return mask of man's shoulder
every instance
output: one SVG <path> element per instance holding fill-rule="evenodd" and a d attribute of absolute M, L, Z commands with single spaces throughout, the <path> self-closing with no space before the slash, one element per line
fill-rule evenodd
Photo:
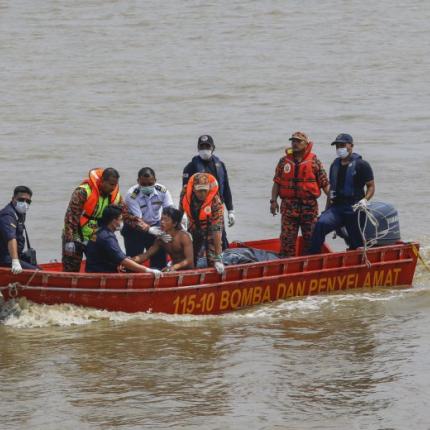
<path fill-rule="evenodd" d="M 10 204 L 8 204 L 0 210 L 0 216 L 12 216 L 14 215 L 14 211 Z"/>
<path fill-rule="evenodd" d="M 359 174 L 360 173 L 370 173 L 373 171 L 371 166 L 370 163 L 362 158 L 360 158 L 356 160 L 356 168 Z"/>
<path fill-rule="evenodd" d="M 182 240 L 192 240 L 192 238 L 191 234 L 187 231 L 183 229 L 182 229 L 178 231 L 178 237 Z"/>
<path fill-rule="evenodd" d="M 155 185 L 155 189 L 158 193 L 162 194 L 166 194 L 168 191 L 167 187 L 166 187 L 163 185 L 159 183 L 156 183 Z"/>
<path fill-rule="evenodd" d="M 198 156 L 193 156 L 191 160 L 186 164 L 183 170 L 184 172 L 187 171 L 194 171 L 195 169 L 195 164 L 197 160 Z"/>
<path fill-rule="evenodd" d="M 113 232 L 106 228 L 100 228 L 97 233 L 96 237 L 100 240 L 108 240 L 115 236 L 115 234 Z"/>
<path fill-rule="evenodd" d="M 139 194 L 140 189 L 138 185 L 133 185 L 135 186 L 131 186 L 127 191 L 126 196 L 127 201 L 129 199 L 135 200 Z"/>

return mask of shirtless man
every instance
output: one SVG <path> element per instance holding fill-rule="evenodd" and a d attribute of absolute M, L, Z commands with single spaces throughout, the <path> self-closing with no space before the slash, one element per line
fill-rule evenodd
<path fill-rule="evenodd" d="M 132 258 L 136 263 L 142 263 L 162 249 L 171 257 L 171 264 L 164 268 L 163 271 L 174 271 L 194 268 L 194 264 L 193 245 L 191 235 L 181 228 L 182 212 L 172 207 L 163 208 L 160 225 L 162 232 L 172 237 L 171 242 L 165 242 L 158 237 L 153 245 L 144 253 Z"/>

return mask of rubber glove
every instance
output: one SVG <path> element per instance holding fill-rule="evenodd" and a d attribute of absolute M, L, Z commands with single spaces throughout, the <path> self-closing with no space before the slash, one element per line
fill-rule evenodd
<path fill-rule="evenodd" d="M 11 270 L 13 274 L 20 274 L 23 270 L 21 265 L 19 259 L 12 259 L 12 263 Z"/>
<path fill-rule="evenodd" d="M 161 240 L 165 243 L 168 243 L 172 241 L 172 236 L 166 233 L 163 233 L 163 234 L 159 236 Z"/>
<path fill-rule="evenodd" d="M 163 275 L 161 271 L 157 269 L 155 269 L 147 268 L 146 273 L 152 273 L 156 279 L 158 279 Z"/>
<path fill-rule="evenodd" d="M 354 205 L 353 204 L 352 208 L 354 212 L 357 211 L 364 210 L 367 208 L 368 202 L 364 197 L 363 199 L 362 199 Z"/>
<path fill-rule="evenodd" d="M 69 242 L 65 243 L 64 249 L 66 253 L 74 254 L 76 250 L 75 243 L 73 242 Z"/>
<path fill-rule="evenodd" d="M 182 219 L 181 224 L 183 229 L 187 231 L 188 227 L 188 218 L 186 214 L 187 213 L 184 213 Z"/>
<path fill-rule="evenodd" d="M 214 267 L 218 274 L 222 275 L 224 273 L 225 269 L 225 267 L 224 265 L 221 261 L 217 261 L 214 263 Z"/>
<path fill-rule="evenodd" d="M 368 204 L 368 202 L 366 198 L 361 199 L 357 204 L 360 207 L 364 209 L 367 208 Z"/>
<path fill-rule="evenodd" d="M 231 227 L 235 224 L 235 214 L 233 210 L 229 210 L 231 211 L 228 211 L 228 226 Z"/>
<path fill-rule="evenodd" d="M 148 233 L 149 233 L 155 236 L 161 236 L 163 234 L 162 230 L 158 227 L 157 226 L 153 226 L 148 229 Z"/>

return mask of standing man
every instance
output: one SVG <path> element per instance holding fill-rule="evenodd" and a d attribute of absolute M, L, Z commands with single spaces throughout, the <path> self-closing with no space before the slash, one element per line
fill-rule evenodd
<path fill-rule="evenodd" d="M 0 266 L 7 267 L 11 267 L 12 274 L 17 274 L 21 273 L 23 269 L 28 269 L 32 270 L 37 269 L 37 266 L 31 264 L 25 260 L 26 257 L 24 251 L 26 241 L 25 236 L 25 218 L 31 204 L 32 192 L 30 188 L 26 186 L 17 186 L 14 190 L 11 202 L 0 211 Z"/>
<path fill-rule="evenodd" d="M 162 185 L 156 182 L 156 176 L 154 170 L 149 167 L 145 167 L 139 170 L 137 181 L 138 185 L 133 186 L 129 189 L 125 198 L 125 202 L 128 212 L 131 216 L 126 219 L 122 231 L 127 255 L 131 257 L 137 256 L 150 248 L 153 244 L 156 238 L 160 237 L 165 243 L 172 239 L 159 228 L 163 208 L 173 207 L 173 202 L 170 192 Z M 160 248 L 158 252 L 151 256 L 150 265 L 161 270 L 167 265 L 166 254 L 163 248 Z"/>
<path fill-rule="evenodd" d="M 222 234 L 224 223 L 224 210 L 222 202 L 218 193 L 218 183 L 213 175 L 205 173 L 196 173 L 191 177 L 181 193 L 181 208 L 187 215 L 189 224 L 187 229 L 191 234 L 193 240 L 194 262 L 196 263 L 199 258 L 206 257 L 208 267 L 214 267 L 220 275 L 224 272 L 224 266 L 222 262 Z"/>
<path fill-rule="evenodd" d="M 280 211 L 282 216 L 281 223 L 281 233 L 280 238 L 281 242 L 280 253 L 281 257 L 291 257 L 296 255 L 296 241 L 300 227 L 304 243 L 304 255 L 309 252 L 313 228 L 316 222 L 318 214 L 318 205 L 317 200 L 321 193 L 321 188 L 328 196 L 329 186 L 327 175 L 321 162 L 312 151 L 313 144 L 304 132 L 295 132 L 290 139 L 291 147 L 286 149 L 286 155 L 279 160 L 273 181 L 272 192 L 270 203 L 270 212 L 274 215 Z M 280 209 L 277 200 L 278 195 L 282 200 Z"/>
<path fill-rule="evenodd" d="M 218 157 L 213 154 L 215 149 L 213 138 L 208 135 L 203 135 L 198 138 L 197 148 L 198 150 L 198 154 L 192 158 L 191 162 L 186 165 L 183 171 L 183 186 L 187 185 L 188 182 L 192 175 L 196 173 L 208 173 L 215 177 L 219 186 L 219 192 L 222 203 L 224 203 L 228 212 L 228 226 L 231 227 L 235 224 L 235 215 L 233 207 L 232 195 L 229 182 L 226 166 Z M 223 249 L 227 249 L 228 245 L 225 229 L 224 228 L 222 237 L 223 241 Z"/>
<path fill-rule="evenodd" d="M 359 212 L 353 211 L 353 206 L 357 204 L 362 207 L 365 208 L 375 192 L 375 185 L 373 172 L 371 167 L 367 161 L 363 160 L 359 154 L 353 152 L 354 145 L 352 136 L 348 134 L 339 134 L 331 145 L 335 145 L 337 157 L 332 164 L 330 168 L 330 197 L 328 203 L 328 209 L 322 213 L 315 227 L 312 239 L 311 253 L 316 254 L 321 251 L 321 247 L 325 240 L 325 236 L 338 228 L 345 226 L 348 233 L 350 249 L 355 249 L 363 245 L 362 238 L 358 226 L 358 220 Z"/>
<path fill-rule="evenodd" d="M 111 204 L 121 205 L 122 201 L 118 183 L 120 175 L 116 169 L 110 167 L 105 169 L 94 169 L 89 172 L 89 176 L 76 188 L 71 197 L 70 202 L 65 215 L 65 224 L 63 234 L 63 253 L 62 258 L 64 272 L 79 272 L 84 250 L 86 245 L 98 228 L 97 222 L 102 216 L 104 209 Z"/>

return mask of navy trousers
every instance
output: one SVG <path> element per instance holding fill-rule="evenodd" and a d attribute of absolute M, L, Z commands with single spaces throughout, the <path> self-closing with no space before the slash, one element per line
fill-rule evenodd
<path fill-rule="evenodd" d="M 19 259 L 21 266 L 24 270 L 32 270 L 41 269 L 37 266 L 35 266 L 21 259 Z M 8 256 L 1 260 L 0 262 L 0 266 L 3 267 L 11 267 L 12 265 L 12 261 L 10 257 Z"/>
<path fill-rule="evenodd" d="M 341 227 L 345 227 L 348 233 L 349 239 L 350 249 L 355 249 L 363 245 L 362 239 L 358 225 L 358 213 L 353 211 L 352 205 L 348 205 L 337 205 L 329 207 L 328 209 L 321 214 L 319 219 L 315 225 L 312 237 L 310 252 L 310 254 L 317 254 L 321 252 L 321 247 L 325 240 L 326 235 Z"/>
<path fill-rule="evenodd" d="M 155 236 L 143 231 L 133 229 L 125 225 L 121 233 L 124 238 L 124 243 L 126 251 L 127 256 L 132 257 L 140 254 L 149 249 L 153 244 L 156 238 Z M 150 267 L 160 269 L 164 268 L 167 264 L 166 252 L 162 249 L 150 258 Z"/>

